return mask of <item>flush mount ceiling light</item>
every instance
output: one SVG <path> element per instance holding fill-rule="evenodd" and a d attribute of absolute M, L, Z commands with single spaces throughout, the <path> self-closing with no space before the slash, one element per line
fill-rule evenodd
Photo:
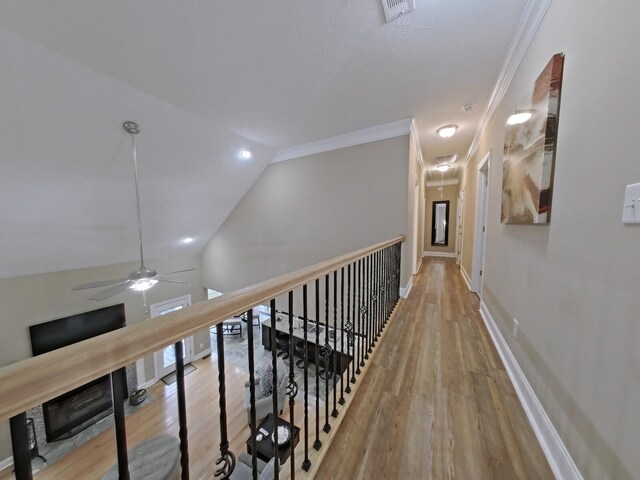
<path fill-rule="evenodd" d="M 252 153 L 250 150 L 244 149 L 240 151 L 240 158 L 244 160 L 248 160 L 252 158 Z"/>
<path fill-rule="evenodd" d="M 517 110 L 508 118 L 507 123 L 509 125 L 515 125 L 524 123 L 529 120 L 532 116 L 532 112 L 527 110 Z"/>
<path fill-rule="evenodd" d="M 447 125 L 437 129 L 437 133 L 440 137 L 444 138 L 448 138 L 453 136 L 458 128 L 458 126 L 456 125 Z"/>
<path fill-rule="evenodd" d="M 185 237 L 182 241 L 183 243 L 188 244 L 193 242 L 195 240 L 191 237 Z"/>
<path fill-rule="evenodd" d="M 474 106 L 474 104 L 470 102 L 463 104 L 461 108 L 464 112 L 467 112 L 471 110 Z"/>
<path fill-rule="evenodd" d="M 439 165 L 437 168 L 438 171 L 443 172 L 443 173 L 448 171 L 450 168 L 450 166 L 446 164 L 442 164 L 444 165 Z"/>

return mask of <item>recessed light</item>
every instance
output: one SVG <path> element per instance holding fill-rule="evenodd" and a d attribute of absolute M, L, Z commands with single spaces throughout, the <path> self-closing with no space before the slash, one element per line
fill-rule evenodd
<path fill-rule="evenodd" d="M 437 168 L 437 170 L 441 172 L 445 172 L 449 170 L 450 168 L 450 166 L 445 164 L 443 165 L 439 165 Z"/>
<path fill-rule="evenodd" d="M 441 127 L 437 130 L 437 134 L 441 137 L 444 138 L 448 138 L 453 136 L 458 128 L 458 126 L 456 125 L 447 125 L 442 127 Z"/>
<path fill-rule="evenodd" d="M 182 241 L 184 242 L 182 243 L 188 244 L 193 242 L 195 240 L 191 237 L 185 237 Z"/>
<path fill-rule="evenodd" d="M 248 160 L 248 159 L 252 158 L 252 153 L 250 150 L 244 149 L 240 151 L 240 158 L 244 160 Z"/>
<path fill-rule="evenodd" d="M 532 116 L 532 111 L 519 111 L 517 110 L 508 118 L 507 123 L 509 125 L 515 125 L 524 123 L 529 120 Z"/>

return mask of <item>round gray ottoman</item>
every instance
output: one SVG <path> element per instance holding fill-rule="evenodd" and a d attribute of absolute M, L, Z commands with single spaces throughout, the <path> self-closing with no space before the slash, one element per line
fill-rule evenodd
<path fill-rule="evenodd" d="M 142 443 L 137 445 L 128 451 L 129 469 L 131 480 L 176 480 L 180 472 L 180 455 L 179 440 L 173 436 L 167 435 L 161 435 L 147 440 Z M 118 480 L 118 464 L 116 463 L 110 469 L 103 478 L 105 480 Z"/>

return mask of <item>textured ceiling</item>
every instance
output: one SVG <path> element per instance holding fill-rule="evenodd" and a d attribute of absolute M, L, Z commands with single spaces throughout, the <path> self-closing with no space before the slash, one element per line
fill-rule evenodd
<path fill-rule="evenodd" d="M 278 150 L 415 115 L 427 164 L 434 155 L 457 153 L 464 158 L 522 12 L 526 0 L 417 0 L 416 11 L 386 25 L 379 0 L 197 2 L 193 1 L 20 1 L 4 1 L 0 6 L 0 103 L 3 113 L 0 119 L 0 277 L 124 262 L 136 259 L 137 243 L 129 139 L 119 126 L 124 119 L 140 122 L 139 151 L 146 254 L 148 258 L 199 252 Z M 460 125 L 459 133 L 446 141 L 435 136 L 435 129 L 450 122 Z M 236 152 L 246 146 L 256 153 L 250 162 L 239 162 Z M 180 239 L 188 234 L 197 240 L 189 246 L 180 245 Z M 462 112 L 461 105 L 469 100 L 477 106 L 470 112 Z"/>

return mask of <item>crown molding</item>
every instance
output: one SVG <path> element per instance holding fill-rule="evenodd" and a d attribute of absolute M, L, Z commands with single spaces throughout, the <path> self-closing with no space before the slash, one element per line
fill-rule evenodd
<path fill-rule="evenodd" d="M 443 186 L 456 185 L 459 183 L 459 179 L 455 178 L 457 179 L 437 180 L 430 180 L 426 182 L 426 186 L 429 187 L 436 187 Z"/>
<path fill-rule="evenodd" d="M 488 125 L 500 104 L 538 29 L 550 5 L 553 0 L 528 0 L 518 26 L 506 55 L 505 60 L 486 107 L 480 119 L 479 125 L 465 159 L 462 168 L 464 169 L 473 155 L 477 152 L 480 142 Z"/>
<path fill-rule="evenodd" d="M 409 134 L 413 118 L 408 118 L 340 135 L 284 149 L 279 150 L 276 154 L 274 158 L 270 163 L 275 163 L 339 149 L 391 138 L 403 135 Z"/>

